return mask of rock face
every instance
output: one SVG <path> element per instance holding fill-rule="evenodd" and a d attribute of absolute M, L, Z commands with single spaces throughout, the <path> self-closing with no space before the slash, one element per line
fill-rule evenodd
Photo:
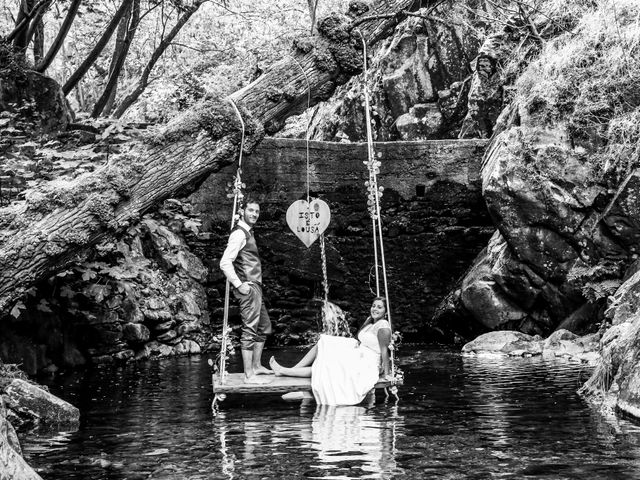
<path fill-rule="evenodd" d="M 633 84 L 627 80 L 619 85 L 620 90 L 610 95 L 595 93 L 614 80 L 621 66 L 615 63 L 613 52 L 622 47 L 613 42 L 604 46 L 598 54 L 599 61 L 586 67 L 578 63 L 593 53 L 590 42 L 599 35 L 607 37 L 612 25 L 595 22 L 596 14 L 587 10 L 576 30 L 577 37 L 562 35 L 547 44 L 541 55 L 526 68 L 516 84 L 513 104 L 501 114 L 482 166 L 483 194 L 498 231 L 442 308 L 437 323 L 462 322 L 471 315 L 480 329 L 516 329 L 529 334 L 547 335 L 560 326 L 570 327 L 577 332 L 597 331 L 607 299 L 620 285 L 627 268 L 636 257 L 640 223 L 637 199 L 640 192 L 640 178 L 635 167 L 632 151 L 637 145 L 623 139 L 632 128 L 627 121 L 637 115 L 636 107 L 621 100 L 626 94 L 638 98 Z M 624 15 L 620 18 L 621 28 L 634 38 L 638 36 L 631 19 L 637 12 L 637 4 L 625 4 Z M 611 105 L 608 116 L 597 121 L 587 111 Z"/>
<path fill-rule="evenodd" d="M 434 309 L 492 232 L 479 192 L 478 161 L 485 141 L 456 141 L 445 141 L 381 143 L 375 146 L 382 164 L 378 183 L 385 187 L 382 203 L 385 249 L 393 306 L 394 325 L 414 340 L 452 340 L 454 332 L 446 326 L 442 331 L 431 327 L 429 320 Z M 256 236 L 264 264 L 265 295 L 275 331 L 274 342 L 306 342 L 310 333 L 318 332 L 319 310 L 318 300 L 323 296 L 321 255 L 318 241 L 308 250 L 286 226 L 285 213 L 289 205 L 306 194 L 306 143 L 300 140 L 265 139 L 256 152 L 243 160 L 243 178 L 248 191 L 262 199 L 261 218 L 256 228 Z M 322 198 L 331 207 L 331 222 L 325 237 L 330 299 L 352 314 L 354 327 L 366 318 L 375 284 L 373 271 L 373 244 L 365 183 L 369 174 L 362 161 L 366 159 L 366 144 L 310 142 L 310 188 L 312 196 Z M 235 173 L 234 167 L 211 176 L 191 201 L 204 217 L 203 229 L 212 233 L 192 247 L 210 266 L 208 290 L 213 325 L 221 325 L 224 282 L 217 263 L 226 245 L 231 203 L 226 197 L 225 186 Z M 231 309 L 231 325 L 239 325 L 237 308 Z"/>
<path fill-rule="evenodd" d="M 441 21 L 411 17 L 398 27 L 394 36 L 376 50 L 369 72 L 367 87 L 371 93 L 371 100 L 373 107 L 373 130 L 374 138 L 381 141 L 398 140 L 418 140 L 456 137 L 465 114 L 471 74 L 470 63 L 477 53 L 480 43 L 471 30 L 466 30 L 454 21 L 448 25 Z M 336 141 L 345 140 L 357 142 L 366 140 L 362 79 L 356 77 L 338 90 L 331 100 L 315 108 L 309 137 L 319 140 Z M 452 19 L 451 11 L 442 13 L 443 18 Z M 465 18 L 472 24 L 478 19 Z"/>
<path fill-rule="evenodd" d="M 0 478 L 10 480 L 41 480 L 41 478 L 24 460 L 21 455 L 20 447 L 11 424 L 7 419 L 7 414 L 3 399 L 0 396 Z"/>
<path fill-rule="evenodd" d="M 497 120 L 504 106 L 504 87 L 506 80 L 504 76 L 504 67 L 520 43 L 525 43 L 518 25 L 522 22 L 516 17 L 513 17 L 485 39 L 472 64 L 473 73 L 468 95 L 468 108 L 458 138 L 490 138 Z"/>
<path fill-rule="evenodd" d="M 79 265 L 77 269 L 53 280 L 50 285 L 43 285 L 18 318 L 0 322 L 0 357 L 7 363 L 19 363 L 28 374 L 91 363 L 102 363 L 200 352 L 214 342 L 209 326 L 209 312 L 204 284 L 208 274 L 207 268 L 188 248 L 184 237 L 197 231 L 198 219 L 188 215 L 188 207 L 177 201 L 169 201 L 160 209 L 165 213 L 147 216 L 118 244 L 109 243 L 98 248 L 98 256 Z"/>
<path fill-rule="evenodd" d="M 611 325 L 603 336 L 600 342 L 601 359 L 589 380 L 585 384 L 580 391 L 586 398 L 600 405 L 611 408 L 640 419 L 640 364 L 638 360 L 640 353 L 640 266 L 637 261 L 630 269 L 632 273 L 621 286 L 611 300 L 611 304 L 607 312 Z"/>

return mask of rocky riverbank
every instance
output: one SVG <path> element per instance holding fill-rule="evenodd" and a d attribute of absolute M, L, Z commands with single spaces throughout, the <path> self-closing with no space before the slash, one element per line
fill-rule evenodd
<path fill-rule="evenodd" d="M 515 331 L 496 331 L 484 334 L 463 346 L 462 351 L 463 355 L 524 357 L 541 356 L 545 358 L 563 358 L 578 363 L 585 363 L 594 367 L 600 359 L 600 344 L 601 334 L 597 333 L 581 336 L 576 335 L 567 330 L 560 329 L 544 340 L 541 336 L 533 336 Z"/>
<path fill-rule="evenodd" d="M 44 388 L 37 385 L 27 379 L 24 373 L 7 365 L 0 365 L 0 478 L 10 480 L 34 480 L 42 478 L 23 460 L 20 443 L 16 432 L 41 428 L 67 431 L 77 429 L 79 425 L 80 414 L 77 408 L 53 395 Z"/>

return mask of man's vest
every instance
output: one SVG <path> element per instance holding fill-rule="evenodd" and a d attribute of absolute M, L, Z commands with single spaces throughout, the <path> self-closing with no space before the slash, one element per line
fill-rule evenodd
<path fill-rule="evenodd" d="M 253 233 L 237 225 L 234 230 L 239 229 L 244 232 L 246 240 L 245 246 L 239 251 L 235 261 L 232 263 L 238 276 L 243 282 L 249 281 L 261 284 L 262 282 L 262 277 L 261 262 L 259 257 L 257 245 Z"/>

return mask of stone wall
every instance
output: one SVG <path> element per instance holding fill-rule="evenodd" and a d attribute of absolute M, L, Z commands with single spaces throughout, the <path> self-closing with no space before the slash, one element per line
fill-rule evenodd
<path fill-rule="evenodd" d="M 434 309 L 484 245 L 493 231 L 481 194 L 479 173 L 485 142 L 480 140 L 377 143 L 375 149 L 382 163 L 379 184 L 385 187 L 382 203 L 385 250 L 394 325 L 411 340 L 452 340 L 453 332 L 430 327 L 429 322 Z M 243 160 L 243 178 L 248 193 L 256 194 L 262 202 L 261 217 L 256 233 L 264 263 L 265 296 L 275 328 L 275 342 L 303 342 L 310 332 L 318 332 L 318 299 L 323 296 L 320 248 L 317 241 L 308 251 L 287 227 L 285 217 L 288 206 L 295 200 L 306 197 L 306 141 L 290 139 L 265 139 L 256 152 Z M 366 143 L 309 142 L 309 184 L 311 197 L 320 197 L 329 204 L 332 214 L 331 223 L 325 235 L 330 292 L 329 298 L 351 313 L 355 323 L 365 320 L 375 284 L 373 277 L 373 242 L 366 202 Z M 224 281 L 217 265 L 225 246 L 231 213 L 231 201 L 227 196 L 228 184 L 236 173 L 233 166 L 212 175 L 190 199 L 202 216 L 205 234 L 191 246 L 210 268 L 208 291 L 213 324 L 221 324 Z M 231 325 L 240 325 L 235 307 L 231 313 Z"/>

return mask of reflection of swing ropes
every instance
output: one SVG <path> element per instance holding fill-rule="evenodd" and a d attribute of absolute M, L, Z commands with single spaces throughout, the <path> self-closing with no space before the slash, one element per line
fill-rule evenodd
<path fill-rule="evenodd" d="M 219 439 L 220 437 L 220 451 L 222 455 L 221 464 L 222 473 L 230 480 L 234 479 L 234 472 L 235 468 L 233 455 L 230 455 L 227 450 L 226 439 L 226 429 L 223 425 L 221 428 Z"/>
<path fill-rule="evenodd" d="M 378 187 L 377 176 L 381 162 L 375 159 L 373 144 L 368 86 L 367 51 L 366 42 L 361 32 L 357 29 L 358 34 L 360 35 L 363 47 L 363 86 L 365 117 L 366 124 L 368 161 L 366 162 L 369 172 L 369 179 L 366 183 L 368 190 L 368 202 L 369 212 L 372 219 L 372 230 L 374 253 L 374 263 L 376 282 L 376 296 L 380 296 L 380 281 L 378 269 L 381 265 L 384 287 L 384 296 L 387 308 L 387 319 L 392 332 L 393 329 L 388 289 L 388 284 L 382 230 L 382 224 L 380 210 L 380 197 L 384 187 Z M 390 348 L 391 375 L 394 380 L 396 372 L 393 343 L 393 339 Z M 397 387 L 393 386 L 390 391 L 397 399 Z M 380 252 L 380 265 L 378 261 L 378 247 Z"/>

